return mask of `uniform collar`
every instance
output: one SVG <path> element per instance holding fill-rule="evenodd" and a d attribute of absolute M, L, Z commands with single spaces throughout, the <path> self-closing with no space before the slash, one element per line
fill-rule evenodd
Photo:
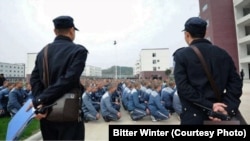
<path fill-rule="evenodd" d="M 196 39 L 192 41 L 190 45 L 196 44 L 199 43 L 206 43 L 213 44 L 208 40 L 203 38 L 201 39 Z"/>
<path fill-rule="evenodd" d="M 72 41 L 69 37 L 61 35 L 59 35 L 54 39 L 57 40 L 66 40 L 72 42 Z"/>

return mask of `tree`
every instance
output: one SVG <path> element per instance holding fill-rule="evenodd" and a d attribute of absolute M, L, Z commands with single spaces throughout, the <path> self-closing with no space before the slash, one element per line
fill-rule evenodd
<path fill-rule="evenodd" d="M 165 73 L 167 77 L 168 76 L 169 78 L 169 76 L 172 72 L 171 69 L 166 69 Z"/>

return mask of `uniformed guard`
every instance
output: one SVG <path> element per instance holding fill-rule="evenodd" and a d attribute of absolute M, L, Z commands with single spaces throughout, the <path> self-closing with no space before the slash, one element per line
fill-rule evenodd
<path fill-rule="evenodd" d="M 32 93 L 34 97 L 33 102 L 32 102 L 35 109 L 39 109 L 43 107 L 43 106 L 47 106 L 53 103 L 63 95 L 73 89 L 82 89 L 80 82 L 80 77 L 85 67 L 85 63 L 87 58 L 88 52 L 84 46 L 77 44 L 73 42 L 75 38 L 77 28 L 75 27 L 73 17 L 63 15 L 53 19 L 54 27 L 54 32 L 56 36 L 53 42 L 48 45 L 47 55 L 48 62 L 49 84 L 48 88 L 45 88 L 43 81 L 43 73 L 44 47 L 38 54 L 35 62 L 35 66 L 32 72 L 30 81 L 32 88 Z M 40 119 L 40 127 L 43 139 L 44 140 L 84 140 L 84 124 L 79 114 L 77 121 L 63 122 L 50 121 L 46 118 L 46 114 L 40 113 L 36 114 L 36 119 Z M 81 105 L 79 104 L 79 110 L 81 109 Z"/>
<path fill-rule="evenodd" d="M 218 118 L 212 117 L 207 115 L 207 111 L 196 105 L 198 104 L 217 112 L 231 116 L 235 116 L 239 107 L 240 103 L 240 98 L 242 94 L 242 82 L 232 59 L 226 51 L 212 44 L 211 42 L 204 38 L 206 33 L 207 23 L 206 21 L 198 17 L 192 17 L 186 21 L 185 26 L 184 32 L 185 40 L 189 46 L 195 45 L 200 51 L 204 57 L 213 78 L 219 90 L 222 99 L 219 102 L 216 97 L 216 96 L 211 87 L 208 79 L 199 59 L 191 47 L 186 47 L 179 50 L 175 52 L 174 56 L 175 66 L 174 71 L 174 75 L 177 87 L 179 97 L 182 104 L 181 123 L 182 125 L 189 124 L 203 124 L 203 120 L 221 120 Z"/>

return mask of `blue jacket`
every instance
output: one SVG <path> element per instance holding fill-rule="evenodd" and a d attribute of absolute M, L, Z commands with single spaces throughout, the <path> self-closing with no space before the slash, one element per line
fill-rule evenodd
<path fill-rule="evenodd" d="M 130 89 L 127 87 L 125 87 L 122 93 L 122 103 L 127 106 L 128 102 L 128 96 L 130 93 Z"/>
<path fill-rule="evenodd" d="M 6 88 L 0 91 L 0 109 L 2 109 L 7 106 L 8 100 L 8 95 L 10 91 L 8 88 Z"/>
<path fill-rule="evenodd" d="M 17 89 L 15 88 L 11 90 L 9 94 L 9 99 L 7 107 L 7 109 L 10 109 L 8 110 L 15 108 L 19 110 L 26 101 L 28 97 L 27 93 L 22 89 Z"/>
<path fill-rule="evenodd" d="M 172 87 L 166 87 L 162 89 L 161 94 L 161 101 L 165 102 L 164 103 L 164 106 L 167 107 L 171 107 L 173 102 L 173 96 L 176 90 L 171 88 Z"/>
<path fill-rule="evenodd" d="M 143 110 L 146 110 L 146 104 L 144 103 L 140 103 L 139 96 L 139 94 L 137 90 L 136 89 L 132 89 L 131 93 L 128 97 L 129 101 L 128 99 L 128 109 L 129 111 L 133 111 L 135 108 Z"/>
<path fill-rule="evenodd" d="M 86 91 L 82 96 L 82 108 L 83 112 L 89 112 L 93 115 L 96 115 L 98 113 L 93 105 L 91 98 L 91 94 L 90 93 L 86 93 Z"/>
<path fill-rule="evenodd" d="M 170 114 L 169 113 L 167 109 L 161 104 L 160 96 L 158 92 L 154 91 L 153 91 L 150 96 L 148 104 L 148 107 L 151 113 L 153 113 L 157 111 L 159 111 L 165 114 L 166 115 Z"/>
<path fill-rule="evenodd" d="M 102 96 L 100 105 L 101 107 L 101 112 L 102 116 L 106 116 L 112 114 L 117 114 L 118 112 L 117 110 L 113 108 L 111 101 L 111 97 L 108 91 Z"/>

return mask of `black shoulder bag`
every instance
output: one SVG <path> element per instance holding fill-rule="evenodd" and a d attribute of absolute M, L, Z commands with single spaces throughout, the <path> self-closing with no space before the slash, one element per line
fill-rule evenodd
<path fill-rule="evenodd" d="M 218 101 L 221 101 L 220 93 L 219 90 L 216 85 L 214 79 L 213 79 L 211 74 L 206 63 L 204 58 L 202 54 L 196 46 L 192 45 L 191 47 L 195 53 L 198 57 L 202 65 L 207 77 L 214 92 Z M 235 125 L 247 125 L 247 123 L 239 110 L 238 110 L 235 116 L 227 120 L 218 121 L 214 121 L 208 120 L 204 121 L 204 125 Z"/>
<path fill-rule="evenodd" d="M 47 120 L 57 122 L 77 121 L 81 120 L 80 116 L 81 112 L 80 107 L 81 109 L 81 97 L 80 90 L 77 89 L 73 89 L 73 90 L 69 92 L 64 94 L 57 100 L 56 100 L 54 104 L 51 105 L 55 105 L 49 109 L 48 110 L 48 114 L 46 118 Z M 44 49 L 43 68 L 43 78 L 45 87 L 46 89 L 49 85 L 49 77 L 48 58 L 48 46 L 49 48 L 48 44 Z"/>

